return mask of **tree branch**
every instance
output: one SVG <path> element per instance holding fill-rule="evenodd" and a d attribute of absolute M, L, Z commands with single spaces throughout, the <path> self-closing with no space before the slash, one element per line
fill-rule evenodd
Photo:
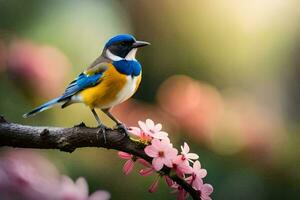
<path fill-rule="evenodd" d="M 120 129 L 105 129 L 106 139 L 106 143 L 103 134 L 98 133 L 98 129 L 86 127 L 84 123 L 82 123 L 71 128 L 47 127 L 30 126 L 7 122 L 1 115 L 0 117 L 0 147 L 5 146 L 27 148 L 50 149 L 59 149 L 59 150 L 71 153 L 77 148 L 88 147 L 101 147 L 109 149 L 113 149 L 123 151 L 144 159 L 151 163 L 152 158 L 146 155 L 144 151 L 144 146 L 139 143 L 133 141 L 124 135 L 124 131 Z M 195 190 L 187 183 L 182 179 L 175 175 L 171 175 L 170 178 L 185 189 L 192 197 L 194 199 L 199 199 L 199 192 Z M 171 169 L 164 167 L 161 171 L 168 175 Z"/>

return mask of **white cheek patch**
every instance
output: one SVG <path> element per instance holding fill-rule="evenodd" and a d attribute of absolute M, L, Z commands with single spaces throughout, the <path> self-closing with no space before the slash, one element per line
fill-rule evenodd
<path fill-rule="evenodd" d="M 107 48 L 106 52 L 106 56 L 110 59 L 114 61 L 119 61 L 124 59 L 120 57 L 116 55 L 115 55 L 109 50 Z"/>
<path fill-rule="evenodd" d="M 127 55 L 125 58 L 127 60 L 137 60 L 135 58 L 137 50 L 137 48 L 133 48 Z"/>
<path fill-rule="evenodd" d="M 114 61 L 117 61 L 124 60 L 124 58 L 118 56 L 114 54 L 108 49 L 106 51 L 106 56 L 110 59 Z M 126 61 L 127 60 L 136 60 L 135 55 L 136 57 L 137 48 L 132 49 L 130 52 L 129 52 L 125 58 Z"/>

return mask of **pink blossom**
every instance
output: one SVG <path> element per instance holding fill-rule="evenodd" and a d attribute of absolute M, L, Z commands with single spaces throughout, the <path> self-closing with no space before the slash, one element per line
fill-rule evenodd
<path fill-rule="evenodd" d="M 125 175 L 127 175 L 132 171 L 134 166 L 134 161 L 135 163 L 133 155 L 129 154 L 128 153 L 119 151 L 118 154 L 120 158 L 125 159 L 127 160 L 124 165 L 123 167 L 123 171 Z"/>
<path fill-rule="evenodd" d="M 190 149 L 187 143 L 185 141 L 183 146 L 181 146 L 181 154 L 187 159 L 191 162 L 193 162 L 193 160 L 197 160 L 199 157 L 197 154 L 193 153 L 189 153 L 190 151 Z"/>
<path fill-rule="evenodd" d="M 139 171 L 139 173 L 141 176 L 146 176 L 151 175 L 154 171 L 155 173 L 155 170 L 151 164 L 143 159 L 138 159 L 137 161 L 141 164 L 147 168 L 144 168 Z"/>
<path fill-rule="evenodd" d="M 172 161 L 173 165 L 173 169 L 177 170 L 176 171 L 176 174 L 180 177 L 184 177 L 184 174 L 191 174 L 193 173 L 193 169 L 189 164 L 188 160 L 182 155 L 179 155 L 175 157 Z"/>
<path fill-rule="evenodd" d="M 152 137 L 140 129 L 141 128 L 135 127 L 130 127 L 128 131 L 130 133 L 135 136 L 137 136 L 140 141 L 146 143 L 150 142 L 152 139 Z"/>
<path fill-rule="evenodd" d="M 196 190 L 201 190 L 203 184 L 203 180 L 202 179 L 207 175 L 207 171 L 206 170 L 201 168 L 201 165 L 199 161 L 195 161 L 193 165 L 193 172 L 192 176 L 188 177 L 187 180 Z"/>
<path fill-rule="evenodd" d="M 153 121 L 151 119 L 147 119 L 146 122 L 139 121 L 138 123 L 144 133 L 154 138 L 161 139 L 168 139 L 168 133 L 161 131 L 162 127 L 163 126 L 159 123 L 155 125 Z"/>
<path fill-rule="evenodd" d="M 145 153 L 149 156 L 153 158 L 152 163 L 153 166 L 156 171 L 158 171 L 162 169 L 163 167 L 163 165 L 165 165 L 171 168 L 173 165 L 172 160 L 176 157 L 178 152 L 177 149 L 173 148 L 172 144 L 169 141 L 165 140 L 153 139 L 151 145 L 146 146 L 145 149 Z"/>
<path fill-rule="evenodd" d="M 211 195 L 213 191 L 213 189 L 212 185 L 208 184 L 203 184 L 200 190 L 201 192 L 200 191 L 200 196 L 201 200 L 211 200 L 210 194 Z"/>

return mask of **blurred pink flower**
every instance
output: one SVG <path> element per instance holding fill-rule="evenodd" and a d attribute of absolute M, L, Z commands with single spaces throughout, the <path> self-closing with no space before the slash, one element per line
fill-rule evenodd
<path fill-rule="evenodd" d="M 177 149 L 173 148 L 172 143 L 171 145 L 170 141 L 166 140 L 153 139 L 151 143 L 151 145 L 146 146 L 145 149 L 145 153 L 149 156 L 153 158 L 152 163 L 153 166 L 155 170 L 159 171 L 160 170 L 164 167 L 162 166 L 165 165 L 171 168 L 173 166 L 172 161 L 177 155 L 178 152 Z"/>
<path fill-rule="evenodd" d="M 62 178 L 55 167 L 47 160 L 35 153 L 25 150 L 14 151 L 6 153 L 0 160 L 0 199 L 13 199 L 34 200 L 38 200 L 42 199 L 47 200 L 99 200 L 105 200 L 109 199 L 109 195 L 107 192 L 101 191 L 95 193 L 90 197 L 88 197 L 88 187 L 86 182 L 83 178 L 79 178 L 75 183 L 68 177 L 64 176 Z"/>
<path fill-rule="evenodd" d="M 75 183 L 69 177 L 65 176 L 62 177 L 61 186 L 61 191 L 60 198 L 66 200 L 84 200 L 88 198 L 88 187 L 87 183 L 85 179 L 81 177 L 77 179 Z"/>
<path fill-rule="evenodd" d="M 193 153 L 189 153 L 190 151 L 190 149 L 187 143 L 185 141 L 183 146 L 181 146 L 181 154 L 183 157 L 191 162 L 193 162 L 193 160 L 197 160 L 199 157 L 197 154 Z"/>
<path fill-rule="evenodd" d="M 0 160 L 0 200 L 2 195 L 6 196 L 13 199 L 15 198 L 32 199 L 58 199 L 57 192 L 59 189 L 59 175 L 55 167 L 48 161 L 42 157 L 36 154 L 29 151 L 15 151 L 9 152 Z"/>
<path fill-rule="evenodd" d="M 221 96 L 219 92 L 213 87 L 207 84 L 202 83 L 187 76 L 178 75 L 169 78 L 161 85 L 157 94 L 157 98 L 160 106 L 162 110 L 169 114 L 181 128 L 195 137 L 201 139 L 202 142 L 206 142 L 210 140 L 210 136 L 218 121 L 223 111 L 223 101 Z"/>
<path fill-rule="evenodd" d="M 229 116 L 231 115 L 232 120 L 227 122 L 228 123 L 224 125 L 220 124 L 220 129 L 225 129 L 224 126 L 233 129 L 226 132 L 232 133 L 233 135 L 226 135 L 226 137 L 231 137 L 236 138 L 237 143 L 241 144 L 240 146 L 244 148 L 254 155 L 255 155 L 255 159 L 263 164 L 267 165 L 273 164 L 274 160 L 273 159 L 276 154 L 274 151 L 278 146 L 282 146 L 285 140 L 285 130 L 282 117 L 280 111 L 276 111 L 272 106 L 267 106 L 263 105 L 256 99 L 239 91 L 234 91 L 234 94 L 227 95 L 225 99 L 226 105 L 230 111 Z M 219 136 L 224 138 L 224 134 Z"/>
<path fill-rule="evenodd" d="M 52 97 L 63 91 L 62 90 L 64 85 L 65 76 L 70 68 L 70 63 L 66 57 L 62 52 L 55 48 L 50 46 L 33 44 L 33 42 L 21 40 L 15 40 L 10 46 L 8 53 L 8 70 L 10 74 L 17 82 L 22 87 L 26 86 L 31 89 L 33 94 L 37 93 L 42 96 L 47 97 Z"/>
<path fill-rule="evenodd" d="M 162 127 L 162 125 L 160 123 L 156 124 L 150 119 L 147 119 L 146 122 L 138 121 L 138 123 L 142 131 L 146 134 L 152 137 L 152 138 L 163 139 L 167 139 L 168 137 L 168 133 L 161 131 Z"/>
<path fill-rule="evenodd" d="M 94 193 L 89 197 L 88 192 L 88 187 L 87 183 L 85 179 L 81 177 L 77 179 L 75 183 L 68 177 L 67 176 L 63 176 L 62 178 L 61 185 L 61 191 L 59 197 L 59 199 L 66 200 L 108 200 L 110 197 L 109 193 L 108 193 L 104 191 L 98 191 Z"/>
<path fill-rule="evenodd" d="M 129 154 L 128 153 L 119 151 L 118 154 L 120 158 L 127 160 L 124 165 L 123 167 L 123 171 L 125 175 L 127 175 L 133 170 L 134 164 L 133 155 Z"/>

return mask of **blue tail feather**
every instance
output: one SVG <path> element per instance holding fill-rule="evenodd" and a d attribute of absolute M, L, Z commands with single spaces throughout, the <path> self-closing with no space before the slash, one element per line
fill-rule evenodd
<path fill-rule="evenodd" d="M 48 109 L 55 105 L 56 104 L 60 102 L 58 101 L 62 98 L 59 97 L 57 98 L 56 98 L 52 100 L 47 102 L 31 111 L 23 115 L 24 118 L 26 118 L 34 115 L 38 113 Z"/>

